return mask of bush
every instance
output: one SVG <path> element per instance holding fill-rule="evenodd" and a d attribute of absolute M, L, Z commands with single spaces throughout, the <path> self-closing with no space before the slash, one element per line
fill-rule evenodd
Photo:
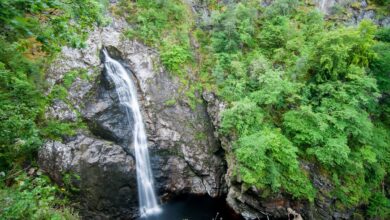
<path fill-rule="evenodd" d="M 51 183 L 48 177 L 38 173 L 38 176 L 32 177 L 27 176 L 26 173 L 19 174 L 15 179 L 15 184 L 11 187 L 4 187 L 0 181 L 0 202 L 2 205 L 0 208 L 0 219 L 30 219 L 34 220 L 49 219 L 67 220 L 80 219 L 70 208 L 66 208 L 63 206 L 68 205 L 68 201 L 64 198 L 59 197 L 62 193 L 59 188 Z"/>
<path fill-rule="evenodd" d="M 185 64 L 190 61 L 191 57 L 191 55 L 189 52 L 189 50 L 177 45 L 171 46 L 170 44 L 169 48 L 166 48 L 162 50 L 161 55 L 161 60 L 164 65 L 170 72 L 182 75 L 186 73 L 183 70 L 184 64 Z M 164 46 L 167 47 L 169 46 Z"/>
<path fill-rule="evenodd" d="M 384 219 L 390 216 L 390 200 L 382 193 L 376 193 L 370 200 L 370 204 L 368 208 L 367 212 L 370 217 L 380 217 L 380 218 Z"/>
<path fill-rule="evenodd" d="M 240 175 L 246 184 L 253 185 L 261 189 L 271 188 L 273 192 L 285 191 L 297 198 L 306 199 L 313 202 L 315 195 L 315 191 L 308 179 L 300 168 L 296 153 L 298 150 L 287 138 L 282 135 L 278 129 L 270 129 L 266 128 L 248 136 L 243 136 L 237 140 L 235 154 L 236 154 L 239 167 Z"/>
<path fill-rule="evenodd" d="M 28 159 L 32 159 L 32 153 L 40 146 L 41 142 L 38 126 L 36 125 L 35 120 L 42 112 L 44 105 L 44 99 L 39 91 L 34 84 L 29 79 L 30 65 L 34 65 L 17 55 L 14 59 L 11 55 L 8 61 L 8 70 L 6 64 L 0 62 L 0 84 L 1 88 L 0 99 L 0 169 L 6 169 L 10 167 L 14 161 L 21 158 Z M 19 59 L 19 67 L 13 66 L 17 59 Z"/>

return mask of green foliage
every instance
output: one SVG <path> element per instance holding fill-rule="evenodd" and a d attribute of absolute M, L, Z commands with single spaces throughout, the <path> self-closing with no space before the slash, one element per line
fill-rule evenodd
<path fill-rule="evenodd" d="M 390 7 L 390 0 L 374 0 L 374 2 L 380 5 Z"/>
<path fill-rule="evenodd" d="M 66 88 L 62 85 L 61 84 L 58 84 L 54 85 L 51 92 L 49 96 L 50 101 L 51 100 L 55 99 L 66 100 L 67 96 L 68 96 L 68 92 Z"/>
<path fill-rule="evenodd" d="M 297 0 L 277 0 L 267 8 L 265 13 L 266 13 L 267 18 L 273 17 L 276 16 L 289 16 L 293 15 L 297 12 L 297 8 L 301 3 Z"/>
<path fill-rule="evenodd" d="M 76 129 L 80 127 L 81 123 L 63 123 L 56 121 L 47 121 L 43 116 L 46 105 L 55 99 L 67 100 L 67 91 L 76 77 L 83 73 L 74 71 L 66 75 L 63 80 L 63 85 L 55 85 L 48 97 L 44 96 L 45 85 L 42 79 L 45 68 L 60 47 L 65 45 L 77 47 L 81 47 L 89 29 L 94 25 L 99 25 L 107 22 L 103 15 L 103 2 L 92 0 L 2 0 L 0 4 L 0 170 L 10 175 L 6 176 L 6 181 L 0 179 L 0 219 L 79 219 L 70 209 L 61 207 L 68 204 L 59 189 L 50 183 L 49 178 L 39 174 L 35 177 L 28 177 L 19 167 L 34 163 L 37 150 L 41 145 L 44 138 L 58 139 L 66 135 L 73 135 Z M 23 173 L 14 178 L 15 173 Z"/>
<path fill-rule="evenodd" d="M 76 78 L 78 74 L 78 72 L 76 71 L 72 71 L 67 73 L 66 74 L 63 79 L 63 83 L 65 87 L 65 88 L 69 89 L 72 84 Z"/>
<path fill-rule="evenodd" d="M 178 101 L 174 98 L 167 100 L 164 102 L 164 105 L 169 106 L 174 106 L 177 102 Z"/>
<path fill-rule="evenodd" d="M 289 81 L 286 77 L 286 73 L 281 71 L 275 70 L 267 70 L 257 78 L 258 86 L 257 90 L 251 94 L 251 98 L 256 101 L 259 105 L 266 106 L 273 110 L 285 108 L 291 104 L 293 104 L 296 100 L 301 98 L 297 94 L 300 90 L 301 85 L 298 83 Z"/>
<path fill-rule="evenodd" d="M 362 67 L 366 67 L 371 59 L 374 57 L 374 53 L 371 49 L 374 42 L 373 38 L 376 30 L 375 26 L 370 21 L 364 20 L 357 29 L 348 28 L 348 29 L 341 28 L 336 30 L 323 33 L 323 36 L 319 36 L 318 42 L 315 47 L 315 53 L 312 58 L 313 66 L 313 71 L 317 74 L 314 76 L 316 81 L 320 82 L 323 80 L 329 80 L 344 79 L 352 71 L 356 71 L 356 66 Z"/>
<path fill-rule="evenodd" d="M 201 132 L 197 132 L 195 135 L 195 139 L 199 141 L 206 140 L 207 139 L 207 135 L 206 134 Z"/>
<path fill-rule="evenodd" d="M 44 137 L 50 139 L 57 139 L 57 140 L 63 137 L 64 136 L 71 136 L 75 134 L 77 129 L 80 128 L 80 125 L 76 123 L 69 123 L 52 120 L 51 121 L 47 121 L 44 125 L 41 125 L 42 129 L 41 127 L 40 134 Z"/>
<path fill-rule="evenodd" d="M 113 11 L 125 17 L 130 27 L 125 34 L 129 39 L 137 39 L 159 50 L 161 60 L 167 70 L 177 76 L 183 85 L 181 91 L 190 100 L 185 100 L 194 110 L 197 106 L 203 88 L 212 89 L 228 104 L 222 115 L 220 133 L 232 139 L 234 148 L 229 154 L 229 163 L 244 183 L 243 189 L 254 186 L 262 192 L 262 196 L 280 192 L 302 199 L 313 201 L 316 197 L 315 190 L 300 162 L 314 163 L 332 183 L 334 190 L 330 193 L 336 200 L 336 205 L 347 207 L 359 205 L 367 206 L 367 213 L 371 218 L 389 218 L 389 193 L 384 186 L 389 183 L 390 157 L 390 79 L 390 57 L 389 28 L 378 28 L 366 19 L 356 27 L 346 27 L 324 20 L 322 14 L 298 0 L 275 0 L 266 8 L 254 0 L 222 4 L 218 1 L 208 1 L 212 20 L 201 25 L 202 30 L 194 28 L 194 18 L 186 4 L 179 0 L 142 0 L 132 1 L 122 0 Z M 2 0 L 0 4 L 0 169 L 8 170 L 32 158 L 44 138 L 59 139 L 73 134 L 83 123 L 63 123 L 53 120 L 44 120 L 43 113 L 46 104 L 57 99 L 67 102 L 68 90 L 77 77 L 86 78 L 82 70 L 74 70 L 65 75 L 62 81 L 54 85 L 48 97 L 42 96 L 42 77 L 43 67 L 51 56 L 63 45 L 82 47 L 89 27 L 108 23 L 103 16 L 104 3 L 96 0 Z M 62 206 L 57 200 L 58 189 L 52 187 L 45 177 L 32 178 L 21 175 L 11 188 L 3 187 L 0 191 L 0 202 L 6 206 L 0 207 L 1 218 L 45 219 L 50 218 L 67 219 L 55 208 Z M 333 19 L 345 16 L 344 6 L 351 2 L 341 2 L 333 8 Z M 78 192 L 73 183 L 77 178 L 66 175 L 64 181 L 69 191 Z M 388 0 L 377 0 L 376 11 L 384 11 L 389 8 Z M 176 100 L 172 99 L 165 102 L 167 106 L 174 105 Z M 198 140 L 204 139 L 205 134 L 194 134 Z"/>
<path fill-rule="evenodd" d="M 181 24 L 185 19 L 184 15 L 186 14 L 183 3 L 177 0 L 139 0 L 134 2 L 130 1 L 121 1 L 119 6 L 120 8 L 117 13 L 126 17 L 127 21 L 133 25 L 132 29 L 128 30 L 127 36 L 131 38 L 136 37 L 148 44 L 154 45 L 159 43 L 170 32 L 180 31 L 181 27 Z"/>
<path fill-rule="evenodd" d="M 62 84 L 64 88 L 68 90 L 72 85 L 74 81 L 78 78 L 85 80 L 88 80 L 89 78 L 88 73 L 87 75 L 87 71 L 88 70 L 80 68 L 82 69 L 75 69 L 70 71 L 65 74 L 62 80 Z"/>
<path fill-rule="evenodd" d="M 75 194 L 80 192 L 79 184 L 78 183 L 80 182 L 81 178 L 78 174 L 73 173 L 69 172 L 71 173 L 67 173 L 63 174 L 63 178 L 62 179 L 64 188 L 67 189 L 63 192 L 68 194 L 68 196 L 71 196 L 71 193 Z"/>
<path fill-rule="evenodd" d="M 389 198 L 388 198 L 381 193 L 376 193 L 370 200 L 370 204 L 368 208 L 367 212 L 370 217 L 378 217 L 382 219 L 384 219 L 390 215 L 390 202 Z"/>
<path fill-rule="evenodd" d="M 383 27 L 381 28 L 377 31 L 377 32 L 375 36 L 377 40 L 385 42 L 390 42 L 390 28 L 388 27 Z"/>
<path fill-rule="evenodd" d="M 270 187 L 273 192 L 285 191 L 297 198 L 306 198 L 313 202 L 315 192 L 308 179 L 300 169 L 296 154 L 298 150 L 287 138 L 282 135 L 278 129 L 270 129 L 266 128 L 248 136 L 241 137 L 237 142 L 236 151 L 235 151 L 239 165 L 240 174 L 243 180 L 246 184 L 253 185 L 259 188 L 263 188 Z"/>
<path fill-rule="evenodd" d="M 290 30 L 291 32 L 289 25 L 289 21 L 287 17 L 278 16 L 270 20 L 265 22 L 262 27 L 262 31 L 258 34 L 260 46 L 265 49 L 265 51 L 273 52 L 274 49 L 277 49 L 286 46 L 287 41 Z"/>
<path fill-rule="evenodd" d="M 374 59 L 370 64 L 370 68 L 372 73 L 377 80 L 378 88 L 382 95 L 380 99 L 381 104 L 378 109 L 377 114 L 377 118 L 388 126 L 390 126 L 390 79 L 388 76 L 390 69 L 390 64 L 388 61 L 390 58 L 390 41 L 389 37 L 388 37 L 390 33 L 389 28 L 383 28 L 378 30 L 376 38 L 382 42 L 377 43 L 373 48 L 377 55 Z"/>
<path fill-rule="evenodd" d="M 192 69 L 200 68 L 192 64 L 194 55 L 191 51 L 191 45 L 190 40 L 193 29 L 192 15 L 187 4 L 180 0 L 141 0 L 133 1 L 121 0 L 117 8 L 114 8 L 114 13 L 119 15 L 125 17 L 131 28 L 127 30 L 124 34 L 127 38 L 140 40 L 147 45 L 152 46 L 158 49 L 160 54 L 161 62 L 167 70 L 174 76 L 179 78 L 182 85 L 179 92 L 183 94 L 192 109 L 196 108 L 198 97 L 194 94 L 198 90 L 193 76 L 191 76 L 195 71 Z"/>
<path fill-rule="evenodd" d="M 0 169 L 7 169 L 13 166 L 17 166 L 26 160 L 31 160 L 34 154 L 42 142 L 42 135 L 53 137 L 61 133 L 70 134 L 70 125 L 66 124 L 60 125 L 59 123 L 45 122 L 42 116 L 46 103 L 55 98 L 66 100 L 67 92 L 77 73 L 72 72 L 65 76 L 63 85 L 55 85 L 48 98 L 42 95 L 44 84 L 42 80 L 45 65 L 59 48 L 64 45 L 80 46 L 86 37 L 87 32 L 92 25 L 104 23 L 103 10 L 103 5 L 100 1 L 90 0 L 75 1 L 45 0 L 35 0 L 31 1 L 21 0 L 5 0 L 0 2 L 0 129 Z M 49 129 L 44 125 L 50 125 Z"/>
<path fill-rule="evenodd" d="M 63 207 L 68 204 L 66 198 L 60 198 L 57 196 L 62 194 L 58 187 L 52 184 L 47 176 L 41 175 L 38 171 L 38 176 L 34 177 L 27 176 L 25 173 L 19 174 L 15 179 L 15 184 L 11 187 L 4 187 L 1 181 L 0 186 L 0 202 L 2 205 L 0 208 L 0 219 L 44 219 L 67 220 L 80 219 L 71 209 Z"/>
<path fill-rule="evenodd" d="M 186 63 L 190 60 L 191 56 L 189 52 L 189 50 L 179 46 L 173 45 L 175 46 L 168 46 L 170 47 L 165 49 L 164 49 L 162 53 L 161 54 L 161 61 L 170 72 L 178 74 L 183 75 L 186 73 L 182 69 L 185 63 Z"/>
<path fill-rule="evenodd" d="M 41 114 L 44 104 L 43 98 L 39 91 L 29 76 L 37 74 L 36 66 L 24 58 L 11 46 L 2 45 L 5 46 L 0 50 L 0 57 L 5 63 L 0 62 L 0 169 L 8 168 L 14 160 L 27 159 L 31 159 L 32 154 L 41 144 L 38 127 L 35 123 L 35 119 Z M 8 52 L 9 56 L 1 52 Z"/>
<path fill-rule="evenodd" d="M 261 127 L 264 116 L 255 103 L 248 99 L 244 99 L 233 103 L 232 107 L 223 112 L 221 130 L 225 134 L 229 132 L 238 135 L 247 135 L 258 131 Z"/>
<path fill-rule="evenodd" d="M 257 16 L 257 12 L 251 8 L 247 7 L 241 3 L 233 6 L 229 6 L 227 10 L 223 13 L 219 13 L 217 12 L 213 14 L 214 29 L 212 33 L 212 45 L 216 52 L 234 52 L 241 48 L 245 46 L 254 46 L 253 36 L 254 32 L 253 25 L 255 20 Z"/>
<path fill-rule="evenodd" d="M 390 159 L 389 154 L 389 112 L 389 50 L 387 29 L 377 29 L 370 21 L 364 20 L 356 27 L 328 27 L 320 13 L 296 1 L 280 0 L 265 8 L 255 8 L 250 1 L 238 4 L 232 3 L 214 13 L 213 28 L 204 35 L 212 39 L 204 42 L 203 47 L 212 46 L 206 53 L 211 53 L 208 69 L 218 87 L 217 94 L 228 103 L 228 108 L 223 112 L 220 131 L 222 135 L 230 136 L 234 143 L 234 156 L 237 162 L 233 164 L 247 187 L 255 186 L 265 192 L 285 192 L 297 197 L 312 200 L 316 197 L 313 188 L 299 165 L 299 161 L 305 160 L 318 165 L 336 188 L 330 193 L 338 199 L 337 203 L 345 207 L 367 204 L 378 212 L 370 216 L 389 217 L 385 210 L 387 199 L 377 200 L 383 181 L 387 182 Z M 243 30 L 247 30 L 245 41 L 239 37 L 239 25 L 247 25 Z M 243 18 L 235 15 L 238 10 L 253 12 Z M 381 193 L 383 198 L 389 195 Z"/>
<path fill-rule="evenodd" d="M 66 44 L 74 46 L 83 46 L 83 40 L 85 40 L 88 29 L 94 24 L 103 24 L 107 22 L 102 14 L 103 10 L 103 5 L 100 1 L 94 0 L 72 0 L 68 1 L 58 0 L 35 0 L 31 1 L 21 0 L 5 0 L 0 3 L 0 35 L 5 36 L 8 41 L 13 42 L 24 38 L 31 37 L 42 43 L 43 50 L 58 50 L 61 45 Z M 68 22 L 72 20 L 75 22 Z"/>

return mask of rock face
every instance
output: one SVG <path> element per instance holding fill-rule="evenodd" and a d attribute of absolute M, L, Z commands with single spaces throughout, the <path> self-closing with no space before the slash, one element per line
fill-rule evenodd
<path fill-rule="evenodd" d="M 71 171 L 77 173 L 81 179 L 77 186 L 80 188 L 80 201 L 83 206 L 81 213 L 84 219 L 105 219 L 124 216 L 132 216 L 136 213 L 137 201 L 136 195 L 135 162 L 133 158 L 125 153 L 122 147 L 111 142 L 101 140 L 87 134 L 80 133 L 75 136 L 62 141 L 47 141 L 40 151 L 39 156 L 41 164 L 41 168 L 48 172 L 55 181 L 61 182 L 63 175 Z"/>
<path fill-rule="evenodd" d="M 315 0 L 316 7 L 320 10 L 327 16 L 331 18 L 335 16 L 341 16 L 345 20 L 347 25 L 356 25 L 360 23 L 364 19 L 368 19 L 373 21 L 378 25 L 386 27 L 390 26 L 390 17 L 385 17 L 377 15 L 374 8 L 369 5 L 367 0 L 354 0 L 350 1 L 336 0 Z"/>
<path fill-rule="evenodd" d="M 160 66 L 157 52 L 136 41 L 125 40 L 121 33 L 127 27 L 124 21 L 114 19 L 108 27 L 98 28 L 91 32 L 85 49 L 63 48 L 61 55 L 53 63 L 47 73 L 47 80 L 51 86 L 48 92 L 55 86 L 61 85 L 64 77 L 69 71 L 80 70 L 86 73 L 87 77 L 78 76 L 68 90 L 68 95 L 65 100 L 55 99 L 45 114 L 47 118 L 68 122 L 83 121 L 87 126 L 78 130 L 76 136 L 64 137 L 61 141 L 48 140 L 38 154 L 40 166 L 56 181 L 61 182 L 63 174 L 71 172 L 79 175 L 81 214 L 85 219 L 123 219 L 132 218 L 137 215 L 137 194 L 134 152 L 131 145 L 132 135 L 132 125 L 124 120 L 126 112 L 119 102 L 113 83 L 106 77 L 100 56 L 102 48 L 107 48 L 111 56 L 121 62 L 127 69 L 138 86 L 138 93 L 148 137 L 152 167 L 155 178 L 157 194 L 163 199 L 172 195 L 189 193 L 194 194 L 207 194 L 214 197 L 221 195 L 226 190 L 224 181 L 225 163 L 223 159 L 223 151 L 214 135 L 214 129 L 211 123 L 204 103 L 199 103 L 193 108 L 188 104 L 178 79 L 172 76 Z"/>
<path fill-rule="evenodd" d="M 85 101 L 85 106 L 82 110 L 82 116 L 86 121 L 90 130 L 97 136 L 115 142 L 123 147 L 124 150 L 130 154 L 132 153 L 130 147 L 133 136 L 132 132 L 133 128 L 133 120 L 132 115 L 129 116 L 129 120 L 125 120 L 127 115 L 125 107 L 120 104 L 118 95 L 115 90 L 115 85 L 110 80 L 105 73 L 105 69 L 102 74 L 98 77 L 95 85 L 88 95 L 88 97 Z"/>

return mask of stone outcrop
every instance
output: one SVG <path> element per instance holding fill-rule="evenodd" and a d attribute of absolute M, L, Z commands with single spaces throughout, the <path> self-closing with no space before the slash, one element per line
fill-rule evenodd
<path fill-rule="evenodd" d="M 62 141 L 57 141 L 51 140 L 46 142 L 42 148 L 39 156 L 41 163 L 41 168 L 48 172 L 55 181 L 62 182 L 63 176 L 67 174 L 71 175 L 75 173 L 81 178 L 78 183 L 78 178 L 74 179 L 75 183 L 80 190 L 79 200 L 83 206 L 81 213 L 84 219 L 105 219 L 124 216 L 126 215 L 130 217 L 136 213 L 137 201 L 136 193 L 135 164 L 134 158 L 125 153 L 122 147 L 111 142 L 98 139 L 88 134 L 80 133 L 77 135 L 66 139 Z"/>
<path fill-rule="evenodd" d="M 156 181 L 156 189 L 161 200 L 177 194 L 207 194 L 214 197 L 221 195 L 225 189 L 224 174 L 226 165 L 223 159 L 223 152 L 218 141 L 213 135 L 214 129 L 209 119 L 204 103 L 198 103 L 193 109 L 185 96 L 178 79 L 164 70 L 159 63 L 158 52 L 136 41 L 126 40 L 121 33 L 126 27 L 126 22 L 114 19 L 109 26 L 92 31 L 84 49 L 63 48 L 62 52 L 49 68 L 46 76 L 50 87 L 48 94 L 54 85 L 61 85 L 65 75 L 72 70 L 83 70 L 88 77 L 77 76 L 68 90 L 68 96 L 66 100 L 55 99 L 47 109 L 46 118 L 68 122 L 83 121 L 87 128 L 80 128 L 75 136 L 65 137 L 61 140 L 48 140 L 38 154 L 40 166 L 56 181 L 61 182 L 64 173 L 74 173 L 80 176 L 79 180 L 81 213 L 84 218 L 104 219 L 115 218 L 133 218 L 136 214 L 137 201 L 136 176 L 133 149 L 131 145 L 131 125 L 124 120 L 126 112 L 119 103 L 113 83 L 106 77 L 101 58 L 101 49 L 106 47 L 111 56 L 119 60 L 127 69 L 138 86 L 138 93 L 148 137 L 152 167 Z"/>
<path fill-rule="evenodd" d="M 368 19 L 374 21 L 378 25 L 387 27 L 390 26 L 390 17 L 386 16 L 382 16 L 378 15 L 374 7 L 369 4 L 367 0 L 354 0 L 350 1 L 336 0 L 316 0 L 315 3 L 317 8 L 323 12 L 327 17 L 332 18 L 339 17 L 344 20 L 347 25 L 356 25 L 360 23 L 364 19 Z"/>

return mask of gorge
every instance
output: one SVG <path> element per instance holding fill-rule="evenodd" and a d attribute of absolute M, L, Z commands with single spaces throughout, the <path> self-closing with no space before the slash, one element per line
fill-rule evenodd
<path fill-rule="evenodd" d="M 306 1 L 294 0 L 145 0 L 19 1 L 5 0 L 0 3 L 0 202 L 0 219 L 137 219 L 141 220 L 212 219 L 234 220 L 275 219 L 388 219 L 390 215 L 389 183 L 390 153 L 390 79 L 390 5 L 388 0 L 310 0 Z"/>
<path fill-rule="evenodd" d="M 327 193 L 333 186 L 318 170 L 316 166 L 303 162 L 304 169 L 311 174 L 314 183 L 320 190 L 321 199 L 313 205 L 305 200 L 293 199 L 287 194 L 278 194 L 262 200 L 257 199 L 261 193 L 254 188 L 245 189 L 245 185 L 240 177 L 235 176 L 235 166 L 229 163 L 237 163 L 230 160 L 234 147 L 229 137 L 224 136 L 217 132 L 221 127 L 222 113 L 228 104 L 211 91 L 195 94 L 198 100 L 194 107 L 185 92 L 190 88 L 164 68 L 158 51 L 143 44 L 136 40 L 129 40 L 121 36 L 128 24 L 121 18 L 114 18 L 109 26 L 95 29 L 87 40 L 88 48 L 79 50 L 65 47 L 60 58 L 54 62 L 47 76 L 49 80 L 53 78 L 53 82 L 60 82 L 62 77 L 71 69 L 78 68 L 87 69 L 94 80 L 88 82 L 77 79 L 72 85 L 70 90 L 71 105 L 80 111 L 93 137 L 88 134 L 88 138 L 108 140 L 124 150 L 120 153 L 113 154 L 109 151 L 97 149 L 91 154 L 91 146 L 86 149 L 77 149 L 70 153 L 69 142 L 63 148 L 53 144 L 50 151 L 42 149 L 43 164 L 48 163 L 52 170 L 70 170 L 81 174 L 81 193 L 91 196 L 87 201 L 82 201 L 85 218 L 127 218 L 131 212 L 134 217 L 138 214 L 136 204 L 141 202 L 136 200 L 139 190 L 136 190 L 134 181 L 138 169 L 136 153 L 129 145 L 137 134 L 133 131 L 136 120 L 132 118 L 125 120 L 129 113 L 121 107 L 121 96 L 116 92 L 117 87 L 107 68 L 102 69 L 100 60 L 106 60 L 100 51 L 104 46 L 113 58 L 119 60 L 134 79 L 139 96 L 141 114 L 144 115 L 145 127 L 148 133 L 148 140 L 152 173 L 155 177 L 156 191 L 163 203 L 169 207 L 171 199 L 185 195 L 207 195 L 213 197 L 226 196 L 227 204 L 247 219 L 271 216 L 275 218 L 283 218 L 289 215 L 288 208 L 302 217 L 312 219 L 346 218 L 354 213 L 351 209 L 342 210 L 335 207 Z M 107 182 L 103 176 L 110 176 L 110 182 L 115 184 L 101 188 L 92 182 L 92 174 L 96 182 Z M 52 106 L 59 112 L 67 112 L 62 106 Z M 63 164 L 69 161 L 60 155 L 70 157 L 70 164 Z M 52 162 L 57 160 L 60 164 L 52 166 Z M 94 173 L 87 175 L 92 166 Z M 118 156 L 126 158 L 124 163 L 123 159 L 118 160 Z M 189 76 L 196 74 L 188 70 Z M 48 152 L 55 152 L 49 158 Z M 133 211 L 129 211 L 128 207 L 133 207 Z M 211 219 L 215 215 L 210 213 Z"/>

